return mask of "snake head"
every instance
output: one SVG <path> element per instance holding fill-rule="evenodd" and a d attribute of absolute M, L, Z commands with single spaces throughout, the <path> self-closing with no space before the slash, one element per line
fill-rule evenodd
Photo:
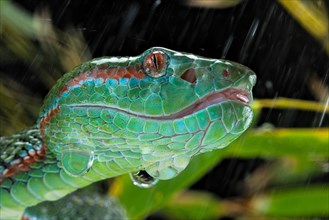
<path fill-rule="evenodd" d="M 145 170 L 153 177 L 161 179 L 168 179 L 174 177 L 186 167 L 192 157 L 200 153 L 225 147 L 242 134 L 250 125 L 253 115 L 252 111 L 249 105 L 252 100 L 252 89 L 256 81 L 256 76 L 249 68 L 233 62 L 216 59 L 209 59 L 191 54 L 178 52 L 160 47 L 156 47 L 147 50 L 139 56 L 131 57 L 107 57 L 95 59 L 77 67 L 67 74 L 56 84 L 47 97 L 40 115 L 39 126 L 41 134 L 48 148 L 60 159 L 64 159 L 64 166 L 70 166 L 70 158 L 79 158 L 86 165 L 80 167 L 92 167 L 91 160 L 107 163 L 107 168 L 123 172 Z"/>

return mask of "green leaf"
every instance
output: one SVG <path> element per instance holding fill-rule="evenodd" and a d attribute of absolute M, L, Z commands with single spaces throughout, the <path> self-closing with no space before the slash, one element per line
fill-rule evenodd
<path fill-rule="evenodd" d="M 171 199 L 163 209 L 161 209 L 161 213 L 168 217 L 168 219 L 183 219 L 181 220 L 190 219 L 196 219 L 200 220 L 217 219 L 222 216 L 228 213 L 225 208 L 226 206 L 219 200 L 209 193 L 192 191 L 186 191 L 188 192 L 181 193 Z"/>
<path fill-rule="evenodd" d="M 300 188 L 283 189 L 267 192 L 266 195 L 259 196 L 252 201 L 252 205 L 255 212 L 259 214 L 267 216 L 294 217 L 321 216 L 329 216 L 329 189 L 328 185 L 320 185 L 318 186 L 312 186 Z"/>
<path fill-rule="evenodd" d="M 277 218 L 290 217 L 312 217 L 329 216 L 329 189 L 328 185 L 311 185 L 307 187 L 290 188 L 271 190 L 264 193 L 254 195 L 251 199 L 247 198 L 243 198 L 227 200 L 220 200 L 208 193 L 202 192 L 189 191 L 178 195 L 171 200 L 161 211 L 165 215 L 173 219 L 216 219 L 225 216 L 249 216 L 247 215 L 257 216 L 260 218 L 273 217 Z"/>
<path fill-rule="evenodd" d="M 329 129 L 327 128 L 317 129 L 311 128 L 309 129 L 273 129 L 269 130 L 265 129 L 260 129 L 250 130 L 244 135 L 228 147 L 222 150 L 226 156 L 245 157 L 261 157 L 272 158 L 284 156 L 294 156 L 310 158 L 318 157 L 321 158 L 325 158 L 329 156 L 328 145 L 329 147 Z"/>

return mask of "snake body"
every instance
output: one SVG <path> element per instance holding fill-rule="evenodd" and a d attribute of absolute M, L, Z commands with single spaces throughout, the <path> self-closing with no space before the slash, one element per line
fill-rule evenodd
<path fill-rule="evenodd" d="M 256 81 L 256 76 L 250 69 L 237 63 L 216 59 L 211 59 L 158 47 L 147 50 L 139 56 L 131 57 L 105 57 L 92 60 L 77 67 L 62 77 L 51 90 L 45 99 L 38 121 L 34 127 L 14 135 L 0 138 L 1 153 L 0 170 L 1 191 L 0 212 L 2 218 L 18 218 L 26 208 L 44 201 L 52 201 L 57 200 L 74 191 L 97 181 L 128 173 L 144 171 L 155 179 L 165 180 L 173 178 L 186 168 L 191 158 L 201 153 L 225 147 L 242 134 L 250 125 L 253 115 L 249 105 L 252 100 L 252 88 Z"/>

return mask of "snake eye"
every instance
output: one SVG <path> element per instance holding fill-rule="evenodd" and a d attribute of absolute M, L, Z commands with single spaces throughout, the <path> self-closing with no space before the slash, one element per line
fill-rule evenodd
<path fill-rule="evenodd" d="M 150 76 L 154 78 L 158 78 L 166 74 L 166 70 L 168 65 L 168 58 L 166 54 L 160 51 L 152 51 L 152 52 L 145 56 L 145 58 L 143 63 L 143 67 L 146 73 Z"/>

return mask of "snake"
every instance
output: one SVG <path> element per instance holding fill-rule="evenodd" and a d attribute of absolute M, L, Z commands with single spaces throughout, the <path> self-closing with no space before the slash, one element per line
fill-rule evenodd
<path fill-rule="evenodd" d="M 0 138 L 0 183 L 0 215 L 2 219 L 16 219 L 21 217 L 25 209 L 45 201 L 54 202 L 77 190 L 99 181 L 125 174 L 130 174 L 135 184 L 141 187 L 150 187 L 159 180 L 172 179 L 185 169 L 192 158 L 202 153 L 224 148 L 246 131 L 252 122 L 253 112 L 250 106 L 253 99 L 252 89 L 256 82 L 256 75 L 252 70 L 240 64 L 226 60 L 207 58 L 188 53 L 179 52 L 161 47 L 152 47 L 138 56 L 118 57 L 102 57 L 85 62 L 62 76 L 53 87 L 45 98 L 36 124 L 32 127 L 15 134 Z"/>

